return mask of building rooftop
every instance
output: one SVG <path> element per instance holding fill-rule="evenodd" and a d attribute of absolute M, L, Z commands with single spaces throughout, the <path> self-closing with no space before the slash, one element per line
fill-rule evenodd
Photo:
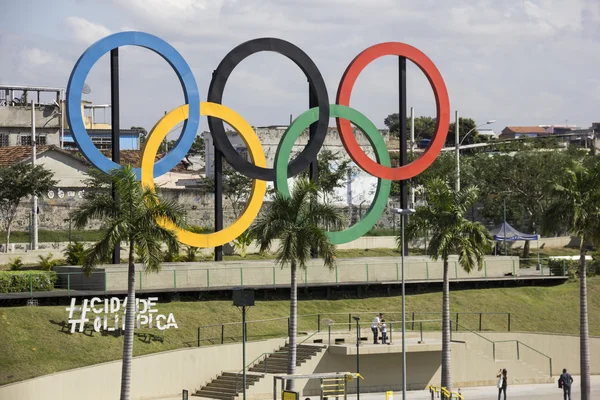
<path fill-rule="evenodd" d="M 548 132 L 542 127 L 538 126 L 508 126 L 503 130 L 509 130 L 515 133 L 539 133 L 544 134 Z"/>
<path fill-rule="evenodd" d="M 0 147 L 0 166 L 6 166 L 15 164 L 31 158 L 32 154 L 32 146 L 8 146 L 6 147 Z M 63 150 L 56 146 L 36 146 L 38 158 L 42 154 L 50 150 L 56 151 L 74 158 L 89 166 L 90 164 L 82 155 L 79 151 Z M 135 167 L 139 167 L 142 154 L 142 150 L 121 150 L 120 154 L 121 160 L 121 164 L 129 164 Z M 183 172 L 187 170 L 187 160 L 182 160 L 179 164 L 172 169 L 171 172 Z M 108 157 L 112 156 L 110 150 L 105 150 L 101 152 Z M 160 154 L 155 157 L 157 161 L 162 158 L 165 154 Z"/>

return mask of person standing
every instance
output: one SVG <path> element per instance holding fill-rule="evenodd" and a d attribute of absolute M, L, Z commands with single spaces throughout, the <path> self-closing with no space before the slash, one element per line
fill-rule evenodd
<path fill-rule="evenodd" d="M 378 336 L 380 323 L 382 318 L 383 318 L 383 314 L 379 312 L 379 316 L 376 316 L 372 322 L 371 328 L 373 333 L 374 339 L 374 344 L 378 344 Z"/>
<path fill-rule="evenodd" d="M 382 344 L 388 344 L 387 341 L 387 326 L 385 320 L 386 319 L 381 319 L 380 327 L 382 336 Z"/>
<path fill-rule="evenodd" d="M 571 400 L 571 388 L 573 381 L 573 379 L 571 375 L 567 373 L 567 369 L 563 369 L 563 373 L 561 375 L 559 379 L 560 386 L 562 387 L 563 391 L 564 400 Z"/>
<path fill-rule="evenodd" d="M 500 369 L 497 375 L 498 381 L 498 400 L 501 400 L 501 395 L 503 391 L 504 394 L 504 400 L 506 400 L 507 379 L 507 370 L 505 369 Z"/>

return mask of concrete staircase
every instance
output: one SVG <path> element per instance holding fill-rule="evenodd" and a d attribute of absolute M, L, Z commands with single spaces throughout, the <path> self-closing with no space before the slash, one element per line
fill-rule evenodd
<path fill-rule="evenodd" d="M 222 374 L 192 395 L 210 399 L 227 400 L 235 400 L 242 390 L 242 374 L 235 372 L 223 372 Z M 247 391 L 253 385 L 258 382 L 267 374 L 287 374 L 287 361 L 289 345 L 281 346 L 275 353 L 281 354 L 269 354 L 259 362 L 250 367 L 246 374 L 246 387 Z M 296 367 L 300 366 L 326 348 L 326 347 L 301 344 L 297 346 L 297 354 Z"/>
<path fill-rule="evenodd" d="M 232 372 L 225 372 L 195 393 L 192 395 L 206 398 L 224 400 L 233 400 L 242 390 L 242 375 Z M 263 374 L 247 373 L 246 376 L 246 389 L 247 389 L 263 377 Z"/>
<path fill-rule="evenodd" d="M 250 368 L 249 371 L 259 373 L 282 374 L 287 374 L 287 369 L 289 345 L 287 345 L 280 348 L 276 353 L 282 353 L 280 354 L 272 354 Z M 297 351 L 296 366 L 299 367 L 325 348 L 320 346 L 306 345 L 302 344 L 297 346 Z"/>

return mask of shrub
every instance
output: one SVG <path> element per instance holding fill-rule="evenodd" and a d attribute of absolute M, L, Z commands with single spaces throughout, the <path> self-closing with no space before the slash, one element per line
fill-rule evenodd
<path fill-rule="evenodd" d="M 173 247 L 169 246 L 167 250 L 163 253 L 163 262 L 178 262 L 180 261 L 179 248 L 177 247 Z"/>
<path fill-rule="evenodd" d="M 86 252 L 85 246 L 81 243 L 76 241 L 68 244 L 63 253 L 66 258 L 67 265 L 75 266 L 79 265 L 83 265 L 84 259 Z"/>
<path fill-rule="evenodd" d="M 52 271 L 0 271 L 0 293 L 15 293 L 33 291 L 50 291 L 54 289 L 54 285 L 57 279 L 56 273 Z"/>
<path fill-rule="evenodd" d="M 54 267 L 58 264 L 58 260 L 52 260 L 53 256 L 53 253 L 49 253 L 46 257 L 40 255 L 37 257 L 41 260 L 38 264 L 38 265 L 42 270 L 47 271 L 52 271 Z"/>
<path fill-rule="evenodd" d="M 8 266 L 11 271 L 16 271 L 20 270 L 23 266 L 24 265 L 22 261 L 20 256 L 18 256 L 13 259 L 10 259 Z"/>

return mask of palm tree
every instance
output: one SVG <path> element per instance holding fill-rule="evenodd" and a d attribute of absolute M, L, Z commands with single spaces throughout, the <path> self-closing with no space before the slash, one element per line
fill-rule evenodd
<path fill-rule="evenodd" d="M 103 237 L 86 252 L 83 264 L 83 271 L 89 276 L 97 265 L 109 259 L 116 245 L 124 241 L 129 244 L 128 269 L 128 288 L 126 313 L 120 400 L 128 400 L 130 389 L 135 309 L 135 248 L 147 272 L 159 272 L 162 256 L 161 247 L 164 242 L 171 246 L 177 244 L 175 233 L 158 225 L 157 220 L 169 220 L 177 225 L 181 225 L 183 214 L 182 209 L 174 202 L 159 198 L 154 190 L 143 187 L 137 180 L 130 166 L 125 166 L 120 169 L 111 170 L 109 178 L 118 195 L 119 203 L 115 202 L 109 193 L 98 192 L 86 197 L 85 202 L 73 213 L 73 219 L 77 228 L 84 229 L 91 220 L 101 220 L 103 225 Z"/>
<path fill-rule="evenodd" d="M 590 158 L 590 165 L 585 165 L 580 162 L 576 163 L 554 182 L 552 189 L 552 194 L 555 200 L 548 210 L 545 216 L 545 229 L 551 229 L 560 226 L 568 226 L 570 233 L 580 239 L 580 267 L 579 271 L 580 285 L 580 352 L 581 400 L 590 400 L 590 362 L 587 299 L 587 277 L 586 256 L 587 246 L 591 243 L 598 244 L 600 237 L 600 189 L 598 185 L 600 178 L 600 162 L 595 158 Z"/>
<path fill-rule="evenodd" d="M 316 248 L 319 256 L 323 259 L 325 267 L 334 268 L 336 250 L 322 227 L 326 226 L 333 230 L 339 229 L 343 222 L 343 217 L 339 210 L 327 204 L 319 203 L 319 193 L 316 185 L 304 179 L 297 179 L 290 197 L 277 192 L 273 200 L 251 228 L 252 235 L 260 245 L 261 252 L 269 250 L 273 241 L 279 238 L 279 243 L 276 253 L 276 263 L 282 267 L 289 264 L 291 275 L 290 314 L 289 335 L 288 374 L 295 374 L 296 362 L 297 300 L 297 268 L 305 269 L 307 261 L 311 258 L 311 248 Z M 294 380 L 287 380 L 287 390 L 294 390 Z"/>
<path fill-rule="evenodd" d="M 430 236 L 428 252 L 434 261 L 441 257 L 443 261 L 443 290 L 442 313 L 442 386 L 450 390 L 452 385 L 450 365 L 450 335 L 451 331 L 450 318 L 449 280 L 448 275 L 449 264 L 448 260 L 450 255 L 458 253 L 458 261 L 463 269 L 469 273 L 476 267 L 481 271 L 485 254 L 491 251 L 491 237 L 486 228 L 480 223 L 471 222 L 467 218 L 470 208 L 478 198 L 478 189 L 474 187 L 468 187 L 457 193 L 450 188 L 446 182 L 439 178 L 435 178 L 425 183 L 425 194 L 427 205 L 419 207 L 410 219 L 407 229 L 408 238 L 416 237 L 419 233 L 428 231 Z M 402 238 L 398 237 L 398 243 L 401 244 Z"/>

